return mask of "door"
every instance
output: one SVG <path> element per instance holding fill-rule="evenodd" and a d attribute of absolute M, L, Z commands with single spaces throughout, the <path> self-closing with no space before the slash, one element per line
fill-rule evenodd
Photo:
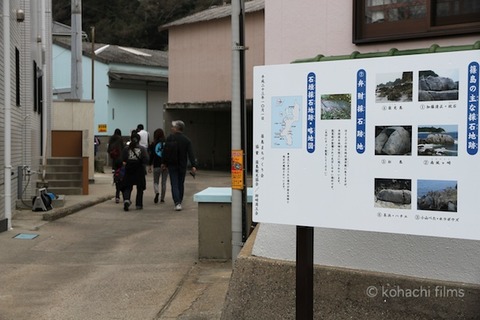
<path fill-rule="evenodd" d="M 56 130 L 52 132 L 52 157 L 82 157 L 82 131 L 68 131 Z"/>

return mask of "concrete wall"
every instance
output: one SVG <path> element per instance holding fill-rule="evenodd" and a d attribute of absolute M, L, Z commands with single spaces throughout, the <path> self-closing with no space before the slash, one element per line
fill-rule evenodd
<path fill-rule="evenodd" d="M 319 265 L 314 266 L 313 304 L 313 319 L 338 320 L 402 320 L 409 319 L 420 320 L 443 319 L 478 319 L 479 312 L 478 301 L 480 297 L 480 286 L 455 282 L 450 282 L 421 278 L 406 277 L 393 274 Z M 298 319 L 296 307 L 296 263 L 255 256 L 252 252 L 253 245 L 257 243 L 259 230 L 256 229 L 249 238 L 236 260 L 221 318 L 222 320 L 239 319 Z M 324 251 L 328 251 L 328 246 L 324 246 Z"/>
<path fill-rule="evenodd" d="M 441 280 L 480 284 L 480 246 L 478 242 L 452 239 L 340 230 L 330 230 L 315 228 L 315 238 L 314 261 L 316 265 L 322 265 L 396 274 L 408 277 L 416 277 Z M 356 46 L 352 44 L 352 1 L 346 1 L 308 0 L 300 2 L 294 2 L 283 0 L 266 0 L 265 29 L 266 46 L 265 50 L 266 64 L 289 63 L 293 60 L 315 56 L 319 54 L 330 55 L 348 54 L 356 50 L 363 52 L 385 51 L 393 47 L 400 49 L 429 47 L 433 43 L 445 46 L 465 44 L 472 44 L 479 39 L 474 36 L 463 36 L 391 43 Z M 282 226 L 270 224 L 261 224 L 252 252 L 254 256 L 290 261 L 295 261 L 295 226 Z M 317 201 L 319 210 L 334 210 L 334 208 L 323 208 L 320 196 Z"/>
<path fill-rule="evenodd" d="M 65 130 L 84 131 L 82 157 L 88 157 L 89 169 L 88 176 L 89 180 L 94 180 L 94 132 L 93 128 L 94 120 L 94 101 L 55 101 L 52 106 L 52 130 Z"/>

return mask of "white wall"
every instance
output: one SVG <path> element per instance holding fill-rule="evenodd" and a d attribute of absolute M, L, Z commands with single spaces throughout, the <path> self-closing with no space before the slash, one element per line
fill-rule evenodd
<path fill-rule="evenodd" d="M 28 166 L 35 172 L 39 167 L 41 151 L 41 132 L 40 132 L 42 116 L 33 110 L 33 60 L 42 69 L 46 80 L 46 89 L 50 88 L 49 75 L 49 66 L 42 66 L 42 45 L 47 46 L 44 55 L 47 59 L 52 55 L 48 45 L 50 40 L 48 32 L 43 38 L 41 28 L 43 19 L 46 19 L 46 24 L 51 25 L 50 16 L 41 14 L 41 1 L 30 0 L 26 1 L 9 0 L 0 2 L 0 11 L 3 12 L 3 7 L 7 2 L 9 5 L 10 31 L 7 35 L 10 41 L 10 48 L 4 48 L 5 33 L 3 29 L 3 18 L 0 27 L 0 104 L 0 165 L 1 169 L 0 174 L 0 219 L 4 218 L 4 202 L 5 198 L 4 183 L 5 164 L 4 158 L 6 147 L 10 149 L 11 156 L 10 163 L 12 169 L 11 184 L 11 197 L 12 211 L 16 205 L 18 180 L 18 167 Z M 11 116 L 10 131 L 5 139 L 5 112 L 4 87 L 5 81 L 10 81 L 10 112 Z M 30 200 L 35 191 L 36 176 L 24 177 L 22 184 L 23 198 Z M 19 51 L 20 75 L 20 104 L 16 104 L 16 95 L 15 48 Z M 3 56 L 7 49 L 10 54 L 10 64 L 11 79 L 4 79 L 4 73 Z M 48 95 L 44 100 L 43 116 L 48 117 L 50 101 Z M 21 8 L 25 13 L 25 19 L 21 22 L 16 20 L 16 11 Z M 49 0 L 45 0 L 45 11 L 49 12 L 51 7 Z M 37 41 L 39 35 L 41 42 Z"/>
<path fill-rule="evenodd" d="M 480 244 L 476 241 L 379 233 L 315 228 L 315 238 L 314 261 L 318 264 L 389 273 L 424 278 L 480 284 Z M 393 47 L 400 50 L 430 47 L 434 43 L 444 46 L 471 44 L 478 40 L 478 36 L 466 36 L 446 39 L 436 38 L 419 41 L 409 41 L 394 43 L 356 46 L 352 44 L 352 1 L 305 0 L 301 1 L 275 0 L 265 0 L 265 64 L 286 64 L 298 59 L 312 58 L 320 53 L 326 56 L 348 54 L 354 51 L 365 52 L 386 51 Z M 295 261 L 296 230 L 295 226 L 283 226 L 265 223 L 260 226 L 253 250 L 253 255 L 276 259 Z M 334 208 L 322 207 L 322 200 L 320 196 L 317 204 L 319 210 L 334 212 Z"/>

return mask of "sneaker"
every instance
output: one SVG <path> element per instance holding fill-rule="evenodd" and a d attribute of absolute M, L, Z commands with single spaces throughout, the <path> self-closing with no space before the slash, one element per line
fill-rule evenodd
<path fill-rule="evenodd" d="M 115 198 L 115 203 L 119 204 L 118 203 L 120 202 L 120 198 Z"/>
<path fill-rule="evenodd" d="M 129 211 L 130 202 L 129 200 L 125 200 L 124 203 L 124 211 Z"/>
<path fill-rule="evenodd" d="M 166 201 L 163 199 L 161 199 L 160 202 L 163 203 Z"/>
<path fill-rule="evenodd" d="M 158 203 L 159 195 L 159 193 L 156 193 L 154 200 L 154 203 Z"/>
<path fill-rule="evenodd" d="M 179 202 L 179 204 L 176 204 L 175 207 L 175 211 L 181 211 L 182 210 L 182 206 Z"/>

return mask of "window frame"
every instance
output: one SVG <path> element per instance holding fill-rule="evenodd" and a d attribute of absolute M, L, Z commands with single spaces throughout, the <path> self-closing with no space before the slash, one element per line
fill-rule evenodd
<path fill-rule="evenodd" d="M 21 106 L 21 74 L 20 63 L 21 65 L 20 58 L 20 53 L 19 49 L 15 46 L 15 88 L 16 102 L 16 106 L 19 107 Z"/>
<path fill-rule="evenodd" d="M 457 17 L 437 18 L 433 16 L 434 6 L 433 0 L 426 0 L 426 14 L 425 18 L 417 21 L 405 21 L 385 22 L 378 24 L 367 24 L 365 20 L 365 5 L 367 0 L 353 0 L 353 35 L 352 43 L 357 44 L 394 41 L 399 40 L 415 39 L 475 33 L 480 32 L 480 20 L 476 22 L 456 23 L 462 17 Z M 434 25 L 435 21 L 444 23 L 438 25 Z"/>

